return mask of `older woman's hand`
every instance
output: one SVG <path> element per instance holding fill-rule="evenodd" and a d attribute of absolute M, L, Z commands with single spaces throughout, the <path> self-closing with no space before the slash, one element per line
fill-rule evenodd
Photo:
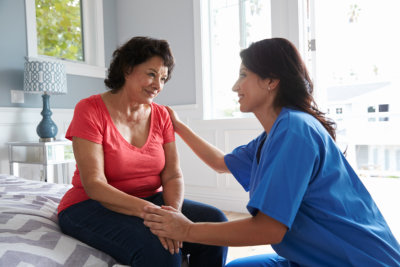
<path fill-rule="evenodd" d="M 167 250 L 172 254 L 177 253 L 179 253 L 179 249 L 182 248 L 182 242 L 178 241 L 168 238 L 157 235 L 158 238 L 163 247 Z M 150 202 L 145 207 L 150 207 L 157 208 L 159 209 L 160 207 Z M 143 208 L 141 216 L 144 220 L 145 209 Z"/>
<path fill-rule="evenodd" d="M 167 238 L 158 236 L 159 239 L 164 248 L 170 252 L 171 254 L 178 253 L 179 253 L 179 249 L 182 248 L 182 243 L 183 242 L 174 240 Z"/>
<path fill-rule="evenodd" d="M 158 236 L 180 241 L 186 241 L 188 237 L 190 228 L 193 223 L 188 219 L 179 211 L 169 206 L 156 207 L 149 205 L 144 208 L 145 213 L 143 217 L 144 219 L 144 224 L 149 227 L 152 233 Z"/>

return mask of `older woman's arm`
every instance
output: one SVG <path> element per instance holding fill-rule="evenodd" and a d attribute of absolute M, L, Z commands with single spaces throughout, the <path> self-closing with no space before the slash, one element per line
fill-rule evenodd
<path fill-rule="evenodd" d="M 102 145 L 81 138 L 73 137 L 73 146 L 74 154 L 80 174 L 82 184 L 88 196 L 92 199 L 100 202 L 104 206 L 113 211 L 133 216 L 142 217 L 143 213 L 143 207 L 147 205 L 153 205 L 152 203 L 125 193 L 108 184 L 104 171 L 104 154 Z"/>
<path fill-rule="evenodd" d="M 80 138 L 74 137 L 73 140 L 73 145 L 74 153 L 83 186 L 86 192 L 91 199 L 98 201 L 107 208 L 113 211 L 143 218 L 143 208 L 146 206 L 156 206 L 152 203 L 137 197 L 132 196 L 123 192 L 108 184 L 104 172 L 104 155 L 102 145 Z M 180 243 L 164 237 L 159 237 L 161 243 L 165 249 L 170 251 L 171 254 L 179 252 Z M 175 203 L 181 203 L 178 205 L 174 205 L 174 207 L 180 208 L 182 200 L 182 196 L 179 196 L 175 202 L 171 201 L 168 205 L 172 205 Z M 178 186 L 175 186 L 176 190 L 168 190 L 168 191 L 177 193 L 182 191 L 182 185 Z M 168 182 L 168 187 L 173 188 L 172 183 Z M 172 173 L 171 170 L 165 173 Z"/>
<path fill-rule="evenodd" d="M 163 189 L 163 197 L 165 205 L 173 207 L 177 210 L 181 210 L 182 205 L 183 201 L 183 180 L 182 173 L 180 167 L 178 154 L 175 142 L 171 142 L 163 145 L 165 156 L 165 166 L 161 174 L 161 177 Z M 161 242 L 171 253 L 179 253 L 179 248 L 182 247 L 182 242 L 167 238 L 159 237 Z"/>
<path fill-rule="evenodd" d="M 161 174 L 161 177 L 163 189 L 163 194 L 165 205 L 174 207 L 175 209 L 180 210 L 182 205 L 183 199 L 183 178 L 182 173 L 180 167 L 178 154 L 175 142 L 171 142 L 164 145 L 165 161 L 165 166 Z"/>

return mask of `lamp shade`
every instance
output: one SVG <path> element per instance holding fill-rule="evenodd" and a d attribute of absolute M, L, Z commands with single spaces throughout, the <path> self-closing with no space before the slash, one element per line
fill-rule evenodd
<path fill-rule="evenodd" d="M 63 63 L 54 61 L 32 60 L 26 60 L 24 67 L 24 91 L 28 93 L 63 94 L 67 94 L 67 80 L 65 66 Z"/>
<path fill-rule="evenodd" d="M 40 60 L 28 60 L 25 62 L 24 69 L 24 91 L 28 93 L 41 93 L 43 101 L 42 119 L 38 125 L 36 131 L 40 138 L 39 140 L 43 142 L 54 141 L 58 130 L 58 129 L 51 117 L 52 113 L 50 109 L 50 101 L 49 103 L 50 94 L 67 94 L 67 86 L 65 65 L 61 62 Z"/>

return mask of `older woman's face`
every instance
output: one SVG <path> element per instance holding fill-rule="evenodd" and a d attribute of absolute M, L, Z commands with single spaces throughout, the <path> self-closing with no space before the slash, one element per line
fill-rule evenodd
<path fill-rule="evenodd" d="M 167 79 L 168 75 L 168 67 L 165 66 L 162 58 L 158 56 L 154 56 L 145 62 L 141 64 L 135 66 L 131 72 L 125 76 L 125 83 L 123 87 L 131 101 L 134 101 L 143 104 L 147 104 L 151 103 L 156 96 L 161 92 Z"/>

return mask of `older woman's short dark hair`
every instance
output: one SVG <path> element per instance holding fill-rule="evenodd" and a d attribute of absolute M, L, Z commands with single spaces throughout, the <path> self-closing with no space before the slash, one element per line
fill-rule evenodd
<path fill-rule="evenodd" d="M 161 40 L 148 37 L 134 37 L 113 52 L 113 57 L 108 72 L 108 76 L 104 81 L 106 86 L 111 89 L 112 94 L 119 91 L 125 83 L 125 76 L 131 72 L 135 66 L 143 63 L 155 56 L 160 56 L 163 60 L 165 65 L 168 69 L 168 75 L 166 81 L 170 79 L 172 71 L 174 67 L 174 59 L 169 45 L 166 40 Z"/>

